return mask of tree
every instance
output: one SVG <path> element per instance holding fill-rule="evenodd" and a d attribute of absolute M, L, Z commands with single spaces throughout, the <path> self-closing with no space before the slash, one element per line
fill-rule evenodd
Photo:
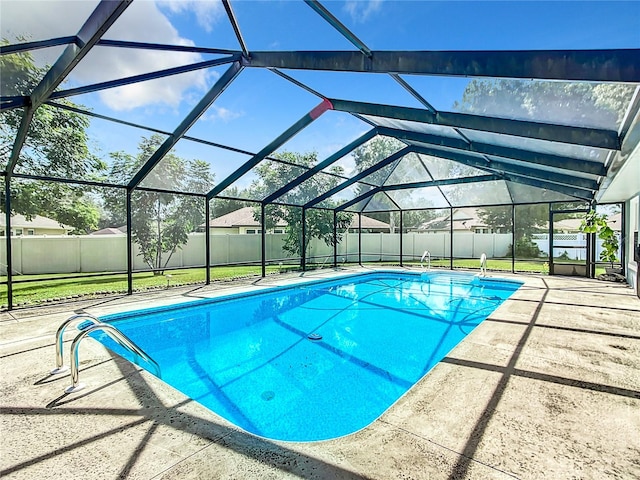
<path fill-rule="evenodd" d="M 596 233 L 598 237 L 602 240 L 602 246 L 603 250 L 600 253 L 600 260 L 609 263 L 611 268 L 613 268 L 613 263 L 617 260 L 617 256 L 619 248 L 619 242 L 616 233 L 608 224 L 608 216 L 605 214 L 600 214 L 591 209 L 585 216 L 580 225 L 580 231 L 586 233 Z"/>
<path fill-rule="evenodd" d="M 273 228 L 281 221 L 287 224 L 286 235 L 283 246 L 284 250 L 294 256 L 299 256 L 303 268 L 302 252 L 306 251 L 312 238 L 321 239 L 326 245 L 334 246 L 333 227 L 333 211 L 329 210 L 311 208 L 306 210 L 306 233 L 304 246 L 302 243 L 302 208 L 275 204 L 265 207 L 265 226 L 268 230 Z M 300 175 L 300 169 L 291 164 L 298 165 L 309 168 L 317 163 L 317 153 L 313 152 L 306 153 L 286 152 L 275 154 L 276 159 L 285 160 L 289 163 L 263 161 L 256 168 L 259 178 L 252 184 L 251 189 L 256 198 L 262 198 Z M 340 178 L 328 175 L 314 175 L 287 194 L 287 202 L 293 205 L 303 205 L 337 185 Z M 351 213 L 339 212 L 336 217 L 337 242 L 340 242 L 344 231 L 349 227 L 351 220 Z M 330 173 L 338 175 L 343 173 L 342 167 L 335 166 L 330 168 Z M 260 221 L 260 209 L 256 208 L 254 212 L 254 218 Z M 336 204 L 330 201 L 325 201 L 323 206 L 331 208 Z"/>
<path fill-rule="evenodd" d="M 43 104 L 34 113 L 29 130 L 16 166 L 16 171 L 33 175 L 67 179 L 97 179 L 107 166 L 89 150 L 87 129 L 90 123 L 88 118 L 77 113 Z M 11 214 L 20 213 L 31 219 L 34 215 L 42 215 L 75 227 L 74 233 L 87 233 L 97 227 L 100 211 L 90 196 L 87 187 L 57 182 L 11 180 Z M 30 53 L 22 53 L 0 56 L 0 87 L 4 96 L 29 96 L 49 67 L 37 67 Z M 19 108 L 3 111 L 0 124 L 0 160 L 6 165 L 11 155 L 16 133 L 21 123 L 23 111 Z M 58 103 L 69 106 L 79 107 L 66 99 L 59 99 Z M 3 39 L 0 43 L 4 45 L 10 43 Z"/>
<path fill-rule="evenodd" d="M 514 225 L 512 225 L 512 206 L 498 206 L 487 208 L 482 208 L 478 210 L 478 216 L 487 226 L 505 231 L 509 231 L 513 228 L 515 243 L 514 254 L 520 258 L 535 258 L 540 255 L 540 251 L 538 247 L 532 240 L 532 234 L 538 230 L 545 227 L 548 221 L 548 205 L 544 204 L 534 204 L 530 205 L 522 205 L 515 207 L 517 208 Z"/>
<path fill-rule="evenodd" d="M 352 154 L 355 164 L 357 172 L 361 172 L 375 165 L 403 148 L 405 144 L 393 137 L 377 136 L 354 150 Z M 378 220 L 389 223 L 390 234 L 395 232 L 396 218 L 395 212 L 368 212 L 367 215 Z M 376 185 L 382 185 L 389 173 L 387 169 L 383 167 L 365 178 L 367 182 Z M 360 195 L 367 192 L 361 186 L 355 191 Z"/>
<path fill-rule="evenodd" d="M 631 85 L 598 84 L 583 82 L 526 81 L 509 79 L 474 79 L 467 85 L 460 101 L 454 102 L 453 109 L 460 112 L 508 118 L 534 120 L 559 124 L 594 126 L 611 126 L 622 120 L 635 87 Z"/>
<path fill-rule="evenodd" d="M 224 190 L 224 195 L 231 198 L 214 198 L 211 202 L 211 214 L 215 217 L 219 217 L 237 210 L 244 207 L 255 205 L 255 203 L 241 200 L 235 200 L 235 198 L 242 198 L 242 192 L 236 187 L 230 187 Z"/>
<path fill-rule="evenodd" d="M 131 212 L 132 220 L 131 233 L 133 241 L 138 244 L 140 250 L 139 254 L 155 275 L 162 275 L 173 254 L 187 242 L 189 234 L 205 221 L 205 200 L 200 197 L 170 193 L 141 190 L 133 190 L 131 197 Z M 178 191 L 203 191 L 213 185 L 213 176 L 210 172 L 208 163 L 198 160 L 187 160 L 179 157 L 171 150 L 150 172 L 144 182 L 157 186 L 170 181 L 172 189 Z M 111 153 L 113 161 L 109 177 L 117 183 L 126 184 L 153 153 L 164 141 L 162 136 L 155 134 L 148 138 L 143 138 L 139 145 L 139 152 L 135 157 L 122 152 Z M 114 225 L 121 225 L 126 222 L 125 197 L 121 191 L 114 190 L 105 192 L 104 199 L 105 207 Z"/>

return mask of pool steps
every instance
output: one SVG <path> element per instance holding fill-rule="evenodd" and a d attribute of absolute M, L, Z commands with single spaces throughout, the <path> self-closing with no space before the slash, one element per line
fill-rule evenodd
<path fill-rule="evenodd" d="M 80 326 L 82 331 L 75 337 L 71 345 L 70 358 L 72 385 L 65 389 L 65 393 L 73 393 L 84 388 L 84 384 L 79 383 L 79 361 L 78 350 L 81 340 L 94 331 L 103 331 L 121 346 L 131 351 L 153 366 L 158 377 L 162 377 L 159 365 L 141 348 L 114 326 L 110 324 L 103 323 L 96 317 L 90 314 L 82 313 L 71 317 L 61 324 L 56 333 L 56 368 L 49 372 L 53 375 L 64 373 L 70 368 L 63 365 L 63 335 L 66 328 L 69 324 L 79 319 L 83 319 L 90 324 L 84 327 Z"/>

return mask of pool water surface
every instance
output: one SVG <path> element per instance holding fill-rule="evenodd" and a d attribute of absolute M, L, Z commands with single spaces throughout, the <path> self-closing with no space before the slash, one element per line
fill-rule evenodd
<path fill-rule="evenodd" d="M 260 292 L 102 317 L 103 321 L 111 323 L 141 347 L 160 365 L 162 380 L 246 431 L 272 439 L 288 441 L 316 441 L 347 435 L 366 426 L 377 418 L 429 371 L 468 334 L 520 286 L 520 282 L 448 272 L 405 273 L 375 272 L 348 276 L 289 287 L 273 288 Z M 137 360 L 103 333 L 91 334 L 114 351 L 131 360 Z"/>

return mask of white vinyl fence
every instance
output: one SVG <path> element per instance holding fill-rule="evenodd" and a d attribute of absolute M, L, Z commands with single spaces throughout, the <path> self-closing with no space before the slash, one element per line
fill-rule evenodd
<path fill-rule="evenodd" d="M 553 237 L 555 246 L 554 249 L 554 257 L 558 257 L 566 251 L 569 258 L 573 260 L 586 260 L 586 254 L 587 234 L 581 233 L 554 233 Z M 549 234 L 534 234 L 531 239 L 545 255 L 549 254 Z M 600 259 L 600 254 L 603 250 L 602 246 L 603 240 L 596 238 L 596 259 Z M 616 233 L 620 245 L 620 233 L 616 232 Z M 620 259 L 620 249 L 617 255 Z M 562 244 L 562 248 L 557 246 Z"/>
<path fill-rule="evenodd" d="M 102 235 L 98 236 L 22 236 L 12 238 L 12 266 L 14 274 L 80 273 L 126 271 L 127 235 Z M 211 265 L 261 262 L 261 235 L 234 234 L 230 235 L 211 235 Z M 490 258 L 508 256 L 511 242 L 511 234 L 454 234 L 454 256 L 461 258 L 479 258 L 483 252 Z M 448 233 L 408 233 L 403 236 L 403 260 L 420 259 L 425 249 L 431 253 L 432 258 L 450 257 L 450 238 Z M 400 234 L 379 233 L 375 234 L 362 234 L 362 261 L 399 261 L 400 245 Z M 205 237 L 204 233 L 189 234 L 189 241 L 174 253 L 167 267 L 182 267 L 205 266 Z M 282 248 L 285 234 L 270 234 L 265 237 L 266 262 L 296 262 Z M 340 263 L 358 261 L 358 234 L 346 234 L 338 247 L 338 259 Z M 317 263 L 332 262 L 333 248 L 314 238 L 308 252 L 308 261 Z M 138 247 L 134 245 L 134 270 L 149 269 L 138 254 Z M 7 264 L 5 248 L 0 248 L 0 274 L 6 275 Z M 0 241 L 6 241 L 3 236 Z"/>

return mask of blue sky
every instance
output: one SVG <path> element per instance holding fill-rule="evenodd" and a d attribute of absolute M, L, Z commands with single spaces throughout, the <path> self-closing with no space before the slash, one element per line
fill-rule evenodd
<path fill-rule="evenodd" d="M 372 50 L 484 50 L 640 48 L 640 1 L 622 2 L 520 2 L 451 1 L 447 2 L 366 0 L 360 1 L 326 1 L 322 3 Z M 321 101 L 269 71 L 246 68 L 187 134 L 256 153 Z M 135 0 L 104 38 L 240 49 L 220 1 Z M 223 66 L 169 78 L 71 98 L 101 114 L 171 132 L 227 68 Z M 355 48 L 301 0 L 231 1 L 249 50 L 351 50 Z M 28 1 L 2 0 L 2 37 L 28 34 L 34 40 L 74 34 L 97 2 L 93 0 L 69 1 Z M 65 88 L 211 59 L 205 55 L 146 52 L 100 47 L 93 50 L 71 74 Z M 388 76 L 326 72 L 317 73 L 289 71 L 285 72 L 330 97 L 421 107 L 419 103 Z M 368 125 L 346 114 L 330 111 L 283 147 L 290 150 L 317 151 L 321 159 L 368 130 Z M 133 154 L 143 131 L 94 120 L 90 131 L 95 151 L 105 158 L 109 151 L 124 150 Z M 466 86 L 468 79 L 404 76 L 407 81 L 438 109 L 449 110 Z M 249 157 L 187 142 L 177 144 L 178 155 L 209 160 L 219 180 Z M 60 48 L 38 51 L 37 62 L 49 63 L 61 52 Z M 241 183 L 251 181 L 249 175 Z"/>

